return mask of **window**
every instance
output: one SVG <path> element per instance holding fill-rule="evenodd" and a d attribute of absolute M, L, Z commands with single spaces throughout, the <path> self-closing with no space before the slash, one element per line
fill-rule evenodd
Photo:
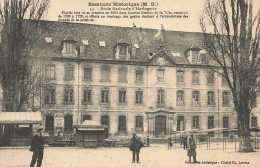
<path fill-rule="evenodd" d="M 193 71 L 192 74 L 192 83 L 195 84 L 199 84 L 199 72 L 197 71 Z"/>
<path fill-rule="evenodd" d="M 118 131 L 121 132 L 126 132 L 126 116 L 119 116 L 119 120 Z"/>
<path fill-rule="evenodd" d="M 143 91 L 136 91 L 136 104 L 142 104 L 143 102 Z"/>
<path fill-rule="evenodd" d="M 164 70 L 162 69 L 158 69 L 157 72 L 157 81 L 159 82 L 163 82 L 164 80 Z"/>
<path fill-rule="evenodd" d="M 193 99 L 193 102 L 199 102 L 200 98 L 199 100 L 199 91 L 193 91 L 192 95 Z"/>
<path fill-rule="evenodd" d="M 192 128 L 195 129 L 200 129 L 199 122 L 199 116 L 193 116 L 193 124 Z"/>
<path fill-rule="evenodd" d="M 228 83 L 225 77 L 222 76 L 222 81 L 221 79 L 222 83 L 221 81 L 222 86 L 227 86 L 228 84 Z"/>
<path fill-rule="evenodd" d="M 251 118 L 251 127 L 257 127 L 258 125 L 257 121 L 257 117 L 253 116 Z"/>
<path fill-rule="evenodd" d="M 118 69 L 119 75 L 118 82 L 127 82 L 127 69 L 125 68 L 120 68 Z"/>
<path fill-rule="evenodd" d="M 74 79 L 74 66 L 66 66 L 65 69 L 65 79 Z"/>
<path fill-rule="evenodd" d="M 86 120 L 92 120 L 91 115 L 83 115 L 83 122 Z"/>
<path fill-rule="evenodd" d="M 54 116 L 50 115 L 48 115 L 46 116 L 45 125 L 45 131 L 54 131 Z"/>
<path fill-rule="evenodd" d="M 164 104 L 164 90 L 158 90 L 157 93 L 157 104 Z"/>
<path fill-rule="evenodd" d="M 83 98 L 83 102 L 86 103 L 91 103 L 92 101 L 92 90 L 84 90 Z"/>
<path fill-rule="evenodd" d="M 101 70 L 101 81 L 104 82 L 109 82 L 110 80 L 110 68 L 106 67 L 103 67 Z"/>
<path fill-rule="evenodd" d="M 183 102 L 184 98 L 183 95 L 184 97 L 184 91 L 177 91 L 177 102 Z"/>
<path fill-rule="evenodd" d="M 178 70 L 177 73 L 177 83 L 184 83 L 184 71 Z"/>
<path fill-rule="evenodd" d="M 74 49 L 73 43 L 69 42 L 65 42 L 65 49 L 66 53 L 73 53 L 73 47 Z"/>
<path fill-rule="evenodd" d="M 102 90 L 101 93 L 101 103 L 109 103 L 109 90 Z"/>
<path fill-rule="evenodd" d="M 126 91 L 124 90 L 120 90 L 119 93 L 119 103 L 125 103 L 126 101 Z"/>
<path fill-rule="evenodd" d="M 108 138 L 109 134 L 109 116 L 103 116 L 105 115 L 101 116 L 101 125 L 106 125 L 107 127 L 105 129 L 105 137 Z"/>
<path fill-rule="evenodd" d="M 144 131 L 143 130 L 143 117 L 141 116 L 136 116 L 136 126 L 135 131 L 140 132 Z"/>
<path fill-rule="evenodd" d="M 65 91 L 64 98 L 64 102 L 67 103 L 72 103 L 73 101 L 73 89 L 71 88 L 66 88 Z"/>
<path fill-rule="evenodd" d="M 212 71 L 208 71 L 207 76 L 207 84 L 214 85 L 215 80 L 214 76 L 214 72 Z"/>
<path fill-rule="evenodd" d="M 66 115 L 64 118 L 64 122 L 65 126 L 64 124 L 64 130 L 67 131 L 72 131 L 73 129 L 73 116 L 71 115 Z"/>
<path fill-rule="evenodd" d="M 223 92 L 222 95 L 222 106 L 228 106 L 229 104 L 229 92 Z"/>
<path fill-rule="evenodd" d="M 214 117 L 213 116 L 209 116 L 208 119 L 208 129 L 213 129 L 214 127 Z M 212 132 L 208 132 L 209 135 L 214 136 L 214 131 Z"/>
<path fill-rule="evenodd" d="M 197 61 L 199 57 L 199 52 L 196 50 L 192 50 L 192 61 Z"/>
<path fill-rule="evenodd" d="M 46 74 L 46 78 L 50 79 L 54 79 L 55 77 L 55 66 L 53 65 L 48 65 L 47 67 L 46 65 L 45 74 Z"/>
<path fill-rule="evenodd" d="M 209 90 L 208 95 L 207 104 L 210 105 L 215 105 L 215 96 L 214 92 L 210 91 Z"/>
<path fill-rule="evenodd" d="M 209 116 L 208 119 L 208 129 L 213 129 L 214 127 L 214 117 L 213 116 Z"/>
<path fill-rule="evenodd" d="M 143 82 L 143 70 L 136 70 L 136 82 Z"/>
<path fill-rule="evenodd" d="M 229 117 L 223 117 L 223 128 L 229 128 Z M 224 132 L 223 135 L 224 137 L 228 137 L 229 136 L 229 132 Z"/>
<path fill-rule="evenodd" d="M 16 130 L 17 135 L 23 137 L 21 136 L 26 137 L 30 136 L 30 135 L 32 131 L 32 125 L 26 124 L 20 124 L 16 125 L 17 127 L 17 132 Z"/>
<path fill-rule="evenodd" d="M 92 68 L 88 67 L 89 68 L 84 68 L 84 80 L 92 80 Z"/>
<path fill-rule="evenodd" d="M 122 55 L 127 55 L 127 45 L 120 44 L 119 46 L 120 50 L 119 48 L 119 54 Z"/>
<path fill-rule="evenodd" d="M 177 119 L 177 131 L 181 131 L 185 130 L 184 121 L 184 116 L 178 116 Z"/>
<path fill-rule="evenodd" d="M 53 88 L 49 88 L 51 89 L 46 90 L 45 94 L 44 103 L 47 104 L 51 104 L 55 103 L 55 89 Z"/>

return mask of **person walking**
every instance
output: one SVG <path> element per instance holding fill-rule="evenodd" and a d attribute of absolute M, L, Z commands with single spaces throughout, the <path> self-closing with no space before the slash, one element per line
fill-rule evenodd
<path fill-rule="evenodd" d="M 189 162 L 191 162 L 191 156 L 193 156 L 193 162 L 196 163 L 197 163 L 196 158 L 196 144 L 194 138 L 193 139 L 193 134 L 190 134 L 187 140 L 187 156 L 189 156 Z"/>
<path fill-rule="evenodd" d="M 168 139 L 168 149 L 172 149 L 172 140 L 170 136 Z"/>
<path fill-rule="evenodd" d="M 37 160 L 37 167 L 40 167 L 42 163 L 43 156 L 44 144 L 44 140 L 42 136 L 42 132 L 43 128 L 42 127 L 38 127 L 40 128 L 37 128 L 37 132 L 39 132 L 34 136 L 33 137 L 33 138 L 31 142 L 30 152 L 31 151 L 33 152 L 32 159 L 30 165 L 30 167 L 34 167 L 34 166 Z"/>
<path fill-rule="evenodd" d="M 137 136 L 134 132 L 133 134 L 133 138 L 132 136 L 130 143 L 130 147 L 129 148 L 131 152 L 132 150 L 132 155 L 133 155 L 132 159 L 132 163 L 135 163 L 135 158 L 138 164 L 139 162 L 140 164 L 139 158 L 140 150 L 144 145 L 140 138 L 138 137 Z"/>

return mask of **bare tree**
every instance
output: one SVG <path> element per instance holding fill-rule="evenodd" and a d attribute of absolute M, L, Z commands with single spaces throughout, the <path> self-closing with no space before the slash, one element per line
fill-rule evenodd
<path fill-rule="evenodd" d="M 36 93 L 41 80 L 42 68 L 43 67 L 39 56 L 34 52 L 32 50 L 34 44 L 40 34 L 39 28 L 40 20 L 46 16 L 46 12 L 49 6 L 49 0 L 5 0 L 0 4 L 4 5 L 0 9 L 1 38 L 0 53 L 0 83 L 3 90 L 3 110 L 10 112 L 16 112 L 23 111 L 27 107 L 32 105 L 32 101 L 37 94 Z"/>
<path fill-rule="evenodd" d="M 239 152 L 249 152 L 253 151 L 250 141 L 250 113 L 255 105 L 256 95 L 259 88 L 260 65 L 259 52 L 259 45 L 260 33 L 259 26 L 260 22 L 259 11 L 254 16 L 252 0 L 219 0 L 217 1 L 207 0 L 205 4 L 204 11 L 200 18 L 200 23 L 203 33 L 203 41 L 207 51 L 210 60 L 207 64 L 210 68 L 226 79 L 227 82 L 232 94 L 234 106 L 237 113 L 237 118 L 238 134 L 240 139 L 239 148 Z M 213 68 L 213 65 L 217 66 L 219 68 Z"/>

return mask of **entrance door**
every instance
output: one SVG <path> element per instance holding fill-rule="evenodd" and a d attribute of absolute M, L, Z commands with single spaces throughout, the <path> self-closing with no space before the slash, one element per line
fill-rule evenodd
<path fill-rule="evenodd" d="M 4 128 L 4 138 L 3 145 L 8 146 L 10 146 L 12 137 L 13 137 L 13 133 L 15 128 L 15 125 L 11 124 L 6 124 Z"/>
<path fill-rule="evenodd" d="M 101 116 L 101 125 L 105 125 L 108 127 L 106 128 L 105 129 L 105 137 L 108 138 L 109 132 L 109 117 L 107 116 Z"/>
<path fill-rule="evenodd" d="M 158 137 L 166 135 L 166 116 L 156 116 L 155 119 L 155 136 Z"/>

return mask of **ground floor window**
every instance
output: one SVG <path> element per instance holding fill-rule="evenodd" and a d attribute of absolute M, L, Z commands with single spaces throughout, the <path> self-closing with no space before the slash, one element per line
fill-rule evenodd
<path fill-rule="evenodd" d="M 64 130 L 67 131 L 72 131 L 73 129 L 73 116 L 71 115 L 66 115 L 64 118 L 64 122 L 65 126 Z"/>
<path fill-rule="evenodd" d="M 199 129 L 200 128 L 199 125 L 199 116 L 193 116 L 193 124 L 192 128 L 195 129 Z"/>
<path fill-rule="evenodd" d="M 106 128 L 105 129 L 105 137 L 107 138 L 109 134 L 108 135 L 109 131 L 109 116 L 101 116 L 101 125 L 105 125 L 108 127 Z"/>
<path fill-rule="evenodd" d="M 17 133 L 16 134 L 21 137 L 26 137 L 31 135 L 32 129 L 32 125 L 26 124 L 18 124 L 17 127 L 16 131 Z"/>
<path fill-rule="evenodd" d="M 48 115 L 46 116 L 45 125 L 45 131 L 54 131 L 54 116 L 52 115 Z"/>
<path fill-rule="evenodd" d="M 136 116 L 136 131 L 138 132 L 142 132 L 143 130 L 143 117 L 141 116 Z"/>
<path fill-rule="evenodd" d="M 92 120 L 91 115 L 84 115 L 83 118 L 83 122 L 86 120 Z"/>
<path fill-rule="evenodd" d="M 208 129 L 213 129 L 214 127 L 214 117 L 213 116 L 209 116 L 208 119 Z M 207 134 L 214 136 L 214 132 L 210 132 Z"/>
<path fill-rule="evenodd" d="M 178 116 L 177 119 L 177 131 L 180 131 L 185 130 L 184 120 L 184 116 Z"/>
<path fill-rule="evenodd" d="M 229 117 L 223 117 L 223 128 L 229 128 Z M 229 132 L 225 132 L 223 133 L 224 137 L 228 137 L 229 136 Z"/>
<path fill-rule="evenodd" d="M 119 116 L 119 122 L 118 131 L 122 132 L 126 132 L 126 116 Z"/>

